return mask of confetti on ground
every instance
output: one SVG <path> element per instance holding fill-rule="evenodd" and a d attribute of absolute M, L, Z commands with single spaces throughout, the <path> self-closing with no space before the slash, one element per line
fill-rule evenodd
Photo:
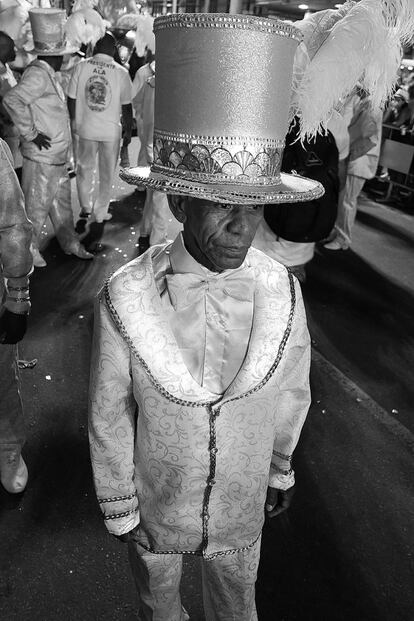
<path fill-rule="evenodd" d="M 50 381 L 52 379 L 50 375 L 46 375 L 45 378 L 45 379 Z"/>

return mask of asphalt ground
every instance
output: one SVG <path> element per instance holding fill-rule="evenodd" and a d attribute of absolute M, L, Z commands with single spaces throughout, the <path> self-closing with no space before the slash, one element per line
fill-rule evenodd
<path fill-rule="evenodd" d="M 412 408 L 413 304 L 411 279 L 413 223 L 387 208 L 367 202 L 361 209 L 352 250 L 336 253 L 318 252 L 308 270 L 308 281 L 303 287 L 314 348 L 311 380 L 313 402 L 296 454 L 297 491 L 291 510 L 265 526 L 257 590 L 257 603 L 260 621 L 412 621 L 414 608 L 413 579 L 414 520 Z M 132 189 L 121 185 L 116 190 L 120 201 L 112 205 L 114 219 L 102 226 L 94 225 L 84 242 L 97 254 L 92 263 L 65 256 L 52 239 L 44 253 L 49 267 L 35 271 L 32 281 L 33 310 L 28 333 L 21 347 L 21 358 L 38 360 L 35 368 L 22 370 L 22 389 L 28 426 L 28 441 L 24 452 L 31 476 L 24 496 L 13 497 L 0 490 L 0 619 L 15 621 L 89 620 L 132 621 L 135 617 L 135 595 L 124 546 L 106 533 L 93 492 L 86 430 L 88 378 L 93 299 L 102 282 L 119 266 L 135 256 L 144 194 L 130 196 Z M 185 563 L 182 585 L 183 601 L 193 621 L 203 621 L 198 560 L 190 557 Z"/>

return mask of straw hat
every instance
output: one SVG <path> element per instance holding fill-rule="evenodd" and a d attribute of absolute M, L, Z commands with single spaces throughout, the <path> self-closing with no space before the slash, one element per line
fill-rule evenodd
<path fill-rule="evenodd" d="M 67 17 L 65 10 L 50 8 L 36 8 L 29 10 L 29 14 L 34 44 L 34 48 L 31 53 L 44 56 L 57 56 L 74 53 L 78 51 L 80 47 L 67 43 L 65 33 L 65 25 Z"/>
<path fill-rule="evenodd" d="M 324 189 L 318 182 L 295 175 L 280 173 L 285 137 L 288 130 L 294 56 L 302 36 L 299 30 L 291 24 L 277 20 L 245 15 L 211 14 L 175 14 L 157 18 L 154 23 L 157 52 L 157 68 L 155 93 L 154 160 L 151 168 L 122 169 L 121 176 L 127 182 L 174 194 L 188 195 L 222 202 L 243 204 L 306 201 L 322 196 Z"/>

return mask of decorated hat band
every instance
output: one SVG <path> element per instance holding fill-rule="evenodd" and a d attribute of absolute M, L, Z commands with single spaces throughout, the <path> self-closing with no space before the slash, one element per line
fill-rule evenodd
<path fill-rule="evenodd" d="M 156 172 L 165 173 L 178 178 L 206 183 L 232 183 L 270 185 L 280 183 L 280 170 L 283 146 L 279 141 L 255 141 L 251 138 L 224 138 L 205 136 L 171 135 L 154 130 L 154 162 L 150 169 Z"/>
<path fill-rule="evenodd" d="M 66 11 L 63 9 L 47 8 L 34 8 L 29 10 L 29 15 L 33 37 L 34 48 L 33 52 L 40 55 L 51 56 L 74 52 L 78 47 L 69 45 L 66 39 L 65 29 L 66 17 Z"/>
<path fill-rule="evenodd" d="M 289 200 L 308 200 L 324 193 L 319 183 L 280 173 L 285 137 L 289 128 L 293 66 L 296 50 L 303 35 L 290 23 L 248 15 L 208 14 L 175 14 L 155 18 L 154 25 L 157 53 L 155 85 L 154 136 L 154 154 L 151 169 L 129 169 L 120 173 L 125 180 L 163 191 L 237 203 L 262 202 L 285 202 Z"/>

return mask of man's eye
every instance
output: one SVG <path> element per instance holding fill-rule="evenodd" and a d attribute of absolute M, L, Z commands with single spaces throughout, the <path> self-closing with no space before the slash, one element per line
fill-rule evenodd
<path fill-rule="evenodd" d="M 220 208 L 224 210 L 230 210 L 234 207 L 233 206 L 232 204 L 220 203 Z"/>

